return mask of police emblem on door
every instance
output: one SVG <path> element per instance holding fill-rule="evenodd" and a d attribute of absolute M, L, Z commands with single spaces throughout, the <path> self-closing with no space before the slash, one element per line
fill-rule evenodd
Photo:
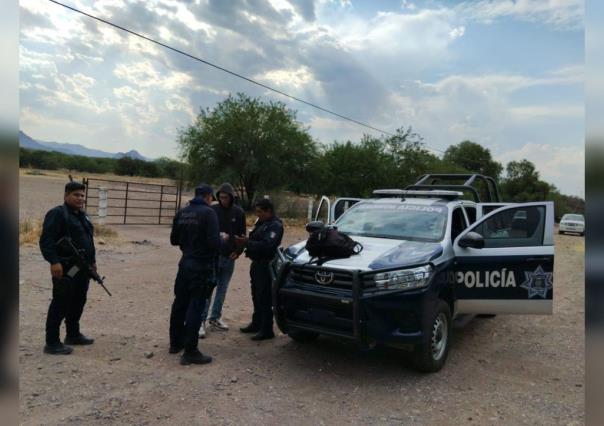
<path fill-rule="evenodd" d="M 315 274 L 315 281 L 319 284 L 323 285 L 327 285 L 332 283 L 334 279 L 334 274 L 333 272 L 323 271 L 317 271 Z"/>
<path fill-rule="evenodd" d="M 528 297 L 531 298 L 538 296 L 546 299 L 548 291 L 553 288 L 553 273 L 544 271 L 540 264 L 534 272 L 525 272 L 525 281 L 519 286 L 528 290 Z"/>

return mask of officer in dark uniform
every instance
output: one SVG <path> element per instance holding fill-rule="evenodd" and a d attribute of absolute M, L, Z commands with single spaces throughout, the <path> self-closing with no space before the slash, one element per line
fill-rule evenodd
<path fill-rule="evenodd" d="M 47 212 L 44 222 L 39 244 L 44 259 L 49 262 L 53 285 L 52 298 L 48 311 L 46 326 L 46 344 L 43 352 L 50 354 L 68 354 L 72 353 L 72 348 L 65 345 L 60 340 L 60 324 L 65 318 L 66 332 L 65 344 L 70 345 L 90 345 L 95 341 L 83 335 L 80 331 L 80 319 L 86 302 L 86 298 L 89 286 L 89 275 L 83 271 L 79 271 L 73 275 L 73 265 L 69 265 L 70 254 L 66 252 L 57 242 L 64 237 L 70 237 L 74 245 L 83 252 L 85 259 L 96 270 L 95 247 L 93 237 L 93 226 L 83 210 L 85 197 L 85 185 L 78 182 L 70 182 L 65 185 L 64 204 L 56 207 Z"/>
<path fill-rule="evenodd" d="M 269 263 L 274 257 L 283 237 L 283 226 L 281 221 L 275 214 L 273 204 L 267 199 L 261 199 L 255 203 L 255 212 L 258 219 L 248 238 L 236 238 L 239 244 L 245 247 L 247 256 L 252 260 L 250 271 L 252 297 L 254 309 L 251 323 L 239 330 L 245 333 L 256 333 L 251 340 L 264 340 L 274 338 L 271 285 L 271 278 L 269 268 Z"/>
<path fill-rule="evenodd" d="M 210 206 L 213 196 L 213 190 L 209 185 L 203 184 L 195 189 L 195 196 L 186 207 L 182 209 L 175 215 L 170 240 L 172 245 L 178 245 L 182 253 L 174 288 L 175 298 L 172 307 L 170 321 L 170 353 L 177 353 L 185 349 L 180 361 L 182 365 L 195 364 L 204 364 L 212 361 L 212 357 L 202 354 L 198 349 L 198 334 L 206 301 L 215 285 L 216 262 L 219 254 L 220 242 L 219 227 L 216 213 Z"/>

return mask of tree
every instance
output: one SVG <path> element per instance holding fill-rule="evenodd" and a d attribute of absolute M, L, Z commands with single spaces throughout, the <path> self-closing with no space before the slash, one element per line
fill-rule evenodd
<path fill-rule="evenodd" d="M 140 175 L 141 167 L 142 160 L 135 159 L 128 156 L 123 156 L 117 160 L 115 164 L 115 168 L 114 172 L 118 175 L 126 175 L 131 176 Z"/>
<path fill-rule="evenodd" d="M 504 196 L 504 200 L 512 202 L 520 202 L 541 201 L 548 200 L 551 194 L 556 190 L 554 186 L 546 182 L 540 180 L 539 172 L 536 169 L 534 164 L 525 159 L 521 161 L 513 161 L 507 164 L 506 169 L 506 178 L 501 186 Z"/>
<path fill-rule="evenodd" d="M 479 144 L 468 140 L 466 140 L 456 145 L 448 146 L 443 157 L 443 161 L 451 163 L 461 167 L 469 172 L 481 174 L 492 177 L 498 181 L 503 170 L 503 166 L 492 158 L 491 154 L 489 149 L 485 148 Z"/>
<path fill-rule="evenodd" d="M 264 102 L 259 99 L 253 99 L 238 93 L 236 97 L 230 96 L 212 109 L 201 110 L 194 123 L 189 127 L 180 131 L 178 137 L 182 158 L 190 164 L 188 178 L 192 183 L 228 181 L 235 183 L 241 198 L 245 205 L 250 206 L 259 190 L 278 188 L 293 180 L 304 180 L 307 167 L 317 156 L 317 146 L 305 129 L 296 119 L 296 113 L 279 102 Z"/>
<path fill-rule="evenodd" d="M 385 151 L 391 159 L 393 165 L 389 174 L 390 178 L 388 182 L 390 187 L 397 188 L 403 187 L 416 182 L 417 178 L 422 175 L 428 173 L 452 173 L 456 171 L 454 165 L 445 163 L 426 149 L 421 136 L 413 131 L 411 127 L 404 129 L 402 127 L 396 130 L 396 135 L 384 138 L 384 143 Z"/>
<path fill-rule="evenodd" d="M 374 189 L 386 186 L 385 182 L 388 177 L 388 173 L 392 168 L 392 161 L 384 152 L 383 145 L 381 141 L 364 136 L 360 144 L 354 144 L 349 141 L 345 143 L 336 143 L 326 150 L 322 159 L 324 172 L 321 193 L 352 197 L 369 196 Z"/>

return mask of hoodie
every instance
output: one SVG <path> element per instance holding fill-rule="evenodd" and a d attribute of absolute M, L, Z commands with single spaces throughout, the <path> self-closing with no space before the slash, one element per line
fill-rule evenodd
<path fill-rule="evenodd" d="M 220 252 L 221 256 L 227 257 L 234 252 L 238 252 L 234 237 L 235 235 L 242 236 L 246 234 L 246 224 L 244 211 L 238 206 L 234 204 L 235 194 L 233 186 L 228 183 L 223 183 L 218 189 L 216 193 L 216 198 L 219 202 L 212 206 L 218 218 L 219 226 L 219 231 L 229 234 L 229 238 L 225 243 L 221 245 Z M 229 207 L 223 207 L 220 203 L 219 195 L 224 192 L 230 196 L 231 202 Z"/>

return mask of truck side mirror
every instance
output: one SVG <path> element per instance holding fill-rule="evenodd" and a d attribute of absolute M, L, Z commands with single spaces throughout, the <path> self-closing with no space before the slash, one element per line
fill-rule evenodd
<path fill-rule="evenodd" d="M 313 221 L 306 224 L 305 228 L 308 233 L 312 233 L 316 231 L 318 231 L 324 228 L 325 224 L 321 221 Z"/>
<path fill-rule="evenodd" d="M 464 237 L 459 240 L 458 245 L 463 248 L 472 247 L 470 248 L 480 249 L 484 248 L 485 244 L 485 240 L 484 240 L 483 236 L 475 232 L 468 232 Z"/>

